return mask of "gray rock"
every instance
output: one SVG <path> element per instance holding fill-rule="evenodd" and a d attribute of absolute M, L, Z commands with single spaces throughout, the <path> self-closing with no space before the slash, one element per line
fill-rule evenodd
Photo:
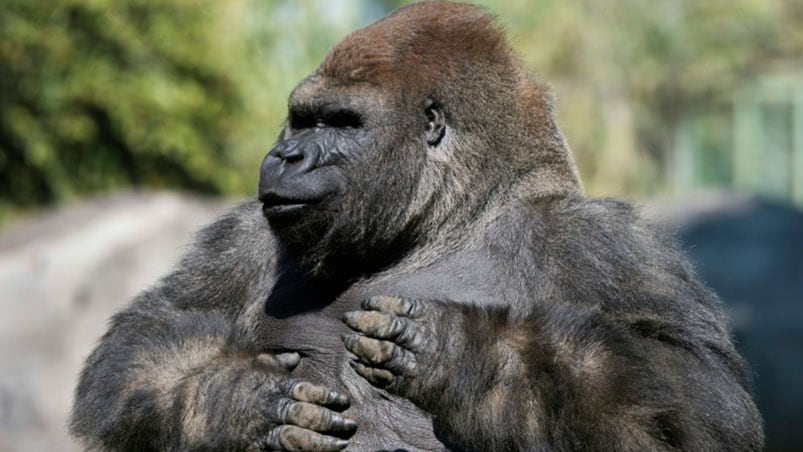
<path fill-rule="evenodd" d="M 138 292 L 168 271 L 199 226 L 209 221 L 231 202 L 170 194 L 131 193 L 118 195 L 65 207 L 0 232 L 0 379 L 0 451 L 81 450 L 67 437 L 66 421 L 81 365 L 105 330 L 108 318 Z"/>

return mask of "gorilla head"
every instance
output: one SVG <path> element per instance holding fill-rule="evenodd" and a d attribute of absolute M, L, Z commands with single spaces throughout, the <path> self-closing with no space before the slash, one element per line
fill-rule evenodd
<path fill-rule="evenodd" d="M 523 195 L 546 195 L 581 191 L 572 160 L 552 114 L 550 99 L 544 87 L 529 77 L 491 17 L 476 6 L 450 3 L 419 3 L 401 9 L 381 21 L 353 33 L 331 50 L 321 65 L 294 90 L 289 101 L 289 117 L 277 145 L 268 153 L 262 164 L 259 190 L 269 222 L 293 256 L 314 274 L 340 273 L 346 268 L 358 272 L 373 272 L 410 252 L 426 244 L 430 253 L 465 239 L 467 226 L 493 217 L 494 209 Z"/>

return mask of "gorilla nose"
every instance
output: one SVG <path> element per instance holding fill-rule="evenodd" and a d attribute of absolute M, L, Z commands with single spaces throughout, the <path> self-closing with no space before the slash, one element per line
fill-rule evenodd
<path fill-rule="evenodd" d="M 297 176 L 301 176 L 315 169 L 318 157 L 315 147 L 308 144 L 300 143 L 294 140 L 285 140 L 274 147 L 262 161 L 262 166 L 260 169 L 260 178 L 268 182 L 278 183 L 281 179 L 290 178 Z"/>
<path fill-rule="evenodd" d="M 261 178 L 279 178 L 296 176 L 300 176 L 313 170 L 317 162 L 317 153 L 314 145 L 297 140 L 285 140 L 275 146 L 266 156 L 262 163 L 261 170 Z"/>
<path fill-rule="evenodd" d="M 283 147 L 275 149 L 274 152 L 275 157 L 281 159 L 284 163 L 289 164 L 293 164 L 302 161 L 305 157 L 302 151 L 300 146 L 294 146 L 289 148 Z"/>
<path fill-rule="evenodd" d="M 319 158 L 319 153 L 314 143 L 305 142 L 304 140 L 288 139 L 277 144 L 264 158 L 261 165 L 259 183 L 259 195 L 263 202 L 283 202 L 284 198 L 293 198 L 297 196 L 294 188 L 304 184 L 304 176 L 316 169 Z"/>

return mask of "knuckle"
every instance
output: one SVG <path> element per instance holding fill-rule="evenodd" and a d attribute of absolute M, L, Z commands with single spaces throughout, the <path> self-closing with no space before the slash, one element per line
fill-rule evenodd
<path fill-rule="evenodd" d="M 292 396 L 294 390 L 301 382 L 294 378 L 286 378 L 281 382 L 279 386 L 280 390 L 283 394 L 290 395 Z"/>
<path fill-rule="evenodd" d="M 408 311 L 408 316 L 415 318 L 419 318 L 425 315 L 427 311 L 427 304 L 417 299 L 413 300 L 406 300 L 408 304 L 407 313 Z"/>
<path fill-rule="evenodd" d="M 393 355 L 393 356 L 389 363 L 388 367 L 394 369 L 400 374 L 410 376 L 414 374 L 417 364 L 417 360 L 415 354 L 407 350 L 397 348 Z"/>
<path fill-rule="evenodd" d="M 358 341 L 360 334 L 350 333 L 348 334 L 344 334 L 342 337 L 344 344 L 349 350 L 354 351 L 358 345 Z"/>
<path fill-rule="evenodd" d="M 402 336 L 407 329 L 408 322 L 406 320 L 396 316 L 394 316 L 390 322 L 390 334 L 396 337 Z"/>
<path fill-rule="evenodd" d="M 260 365 L 268 367 L 273 367 L 278 366 L 278 362 L 276 358 L 273 354 L 267 353 L 262 353 L 255 357 L 256 362 Z"/>
<path fill-rule="evenodd" d="M 325 419 L 325 413 L 321 413 L 321 409 L 305 402 L 296 402 L 291 404 L 288 410 L 287 422 L 300 427 L 315 429 L 319 427 Z"/>
<path fill-rule="evenodd" d="M 382 314 L 375 311 L 363 312 L 357 322 L 359 329 L 364 331 L 371 332 L 376 330 L 383 322 Z"/>
<path fill-rule="evenodd" d="M 399 307 L 400 305 L 400 310 L 404 315 L 409 316 L 413 316 L 416 312 L 416 308 L 417 304 L 414 300 L 406 299 L 400 299 Z"/>
<path fill-rule="evenodd" d="M 384 362 L 392 356 L 393 350 L 395 348 L 395 344 L 387 341 L 382 341 L 366 337 L 362 337 L 360 340 L 360 350 L 365 358 L 372 363 L 376 364 Z"/>
<path fill-rule="evenodd" d="M 384 385 L 386 385 L 393 381 L 394 377 L 393 373 L 388 370 L 384 369 L 375 369 L 374 376 L 375 380 Z"/>
<path fill-rule="evenodd" d="M 393 352 L 392 356 L 388 363 L 389 367 L 396 368 L 400 368 L 405 360 L 406 359 L 405 352 L 401 347 L 397 347 Z"/>
<path fill-rule="evenodd" d="M 282 437 L 284 430 L 288 427 L 284 426 L 279 426 L 269 431 L 268 434 L 261 442 L 264 448 L 278 450 L 282 450 L 285 448 L 282 442 Z"/>
<path fill-rule="evenodd" d="M 301 450 L 304 442 L 304 432 L 300 428 L 287 425 L 285 426 L 278 427 L 278 444 L 282 447 L 286 448 L 289 450 Z"/>
<path fill-rule="evenodd" d="M 413 348 L 419 341 L 420 331 L 415 322 L 405 321 L 402 329 L 396 338 L 396 342 L 401 345 L 408 348 Z"/>
<path fill-rule="evenodd" d="M 404 373 L 407 375 L 414 375 L 417 370 L 417 359 L 414 354 L 410 354 L 409 358 L 404 360 L 403 361 Z"/>
<path fill-rule="evenodd" d="M 314 402 L 320 400 L 325 393 L 325 389 L 319 386 L 303 381 L 301 381 L 296 383 L 292 386 L 290 394 L 296 400 L 304 402 Z"/>
<path fill-rule="evenodd" d="M 289 415 L 289 409 L 292 402 L 291 400 L 284 398 L 280 398 L 274 401 L 269 408 L 269 417 L 275 421 L 280 424 L 285 424 Z"/>
<path fill-rule="evenodd" d="M 347 407 L 350 403 L 349 397 L 339 392 L 320 385 L 313 384 L 305 381 L 300 381 L 293 386 L 290 392 L 290 396 L 295 400 L 302 402 L 307 402 L 316 405 L 331 405 L 339 407 Z"/>

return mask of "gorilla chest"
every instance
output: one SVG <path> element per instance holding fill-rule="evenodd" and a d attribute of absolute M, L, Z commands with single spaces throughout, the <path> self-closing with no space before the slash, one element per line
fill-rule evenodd
<path fill-rule="evenodd" d="M 302 354 L 301 364 L 293 371 L 294 376 L 350 393 L 352 405 L 347 413 L 361 425 L 351 443 L 355 450 L 441 450 L 445 447 L 434 435 L 430 417 L 410 402 L 373 387 L 355 373 L 348 363 L 350 357 L 341 341 L 341 335 L 349 330 L 339 321 L 342 313 L 360 308 L 362 300 L 375 295 L 392 295 L 405 297 L 482 304 L 504 303 L 499 288 L 498 271 L 486 265 L 487 260 L 477 260 L 475 256 L 447 259 L 429 268 L 408 272 L 393 272 L 357 283 L 338 295 L 328 294 L 300 284 L 293 285 L 293 289 L 275 287 L 260 313 L 259 341 L 261 349 L 277 351 L 296 351 Z"/>
<path fill-rule="evenodd" d="M 288 350 L 300 352 L 304 355 L 326 357 L 334 354 L 339 355 L 341 350 L 340 335 L 348 330 L 339 319 L 344 312 L 359 309 L 362 301 L 374 295 L 388 295 L 427 300 L 438 300 L 481 305 L 514 305 L 522 301 L 524 292 L 513 278 L 509 277 L 511 269 L 504 269 L 485 254 L 477 252 L 463 252 L 442 259 L 431 266 L 411 271 L 390 271 L 379 276 L 363 280 L 341 291 L 322 288 L 298 274 L 280 276 L 270 291 L 267 299 L 252 307 L 249 324 L 256 325 L 257 341 L 263 349 L 278 351 Z"/>
<path fill-rule="evenodd" d="M 483 305 L 508 305 L 514 303 L 517 295 L 510 291 L 510 281 L 506 281 L 506 271 L 485 253 L 477 251 L 465 251 L 444 258 L 430 266 L 412 271 L 402 272 L 390 272 L 377 278 L 367 280 L 353 286 L 341 296 L 341 301 L 356 310 L 363 299 L 376 295 L 388 295 L 427 300 L 436 300 Z"/>

